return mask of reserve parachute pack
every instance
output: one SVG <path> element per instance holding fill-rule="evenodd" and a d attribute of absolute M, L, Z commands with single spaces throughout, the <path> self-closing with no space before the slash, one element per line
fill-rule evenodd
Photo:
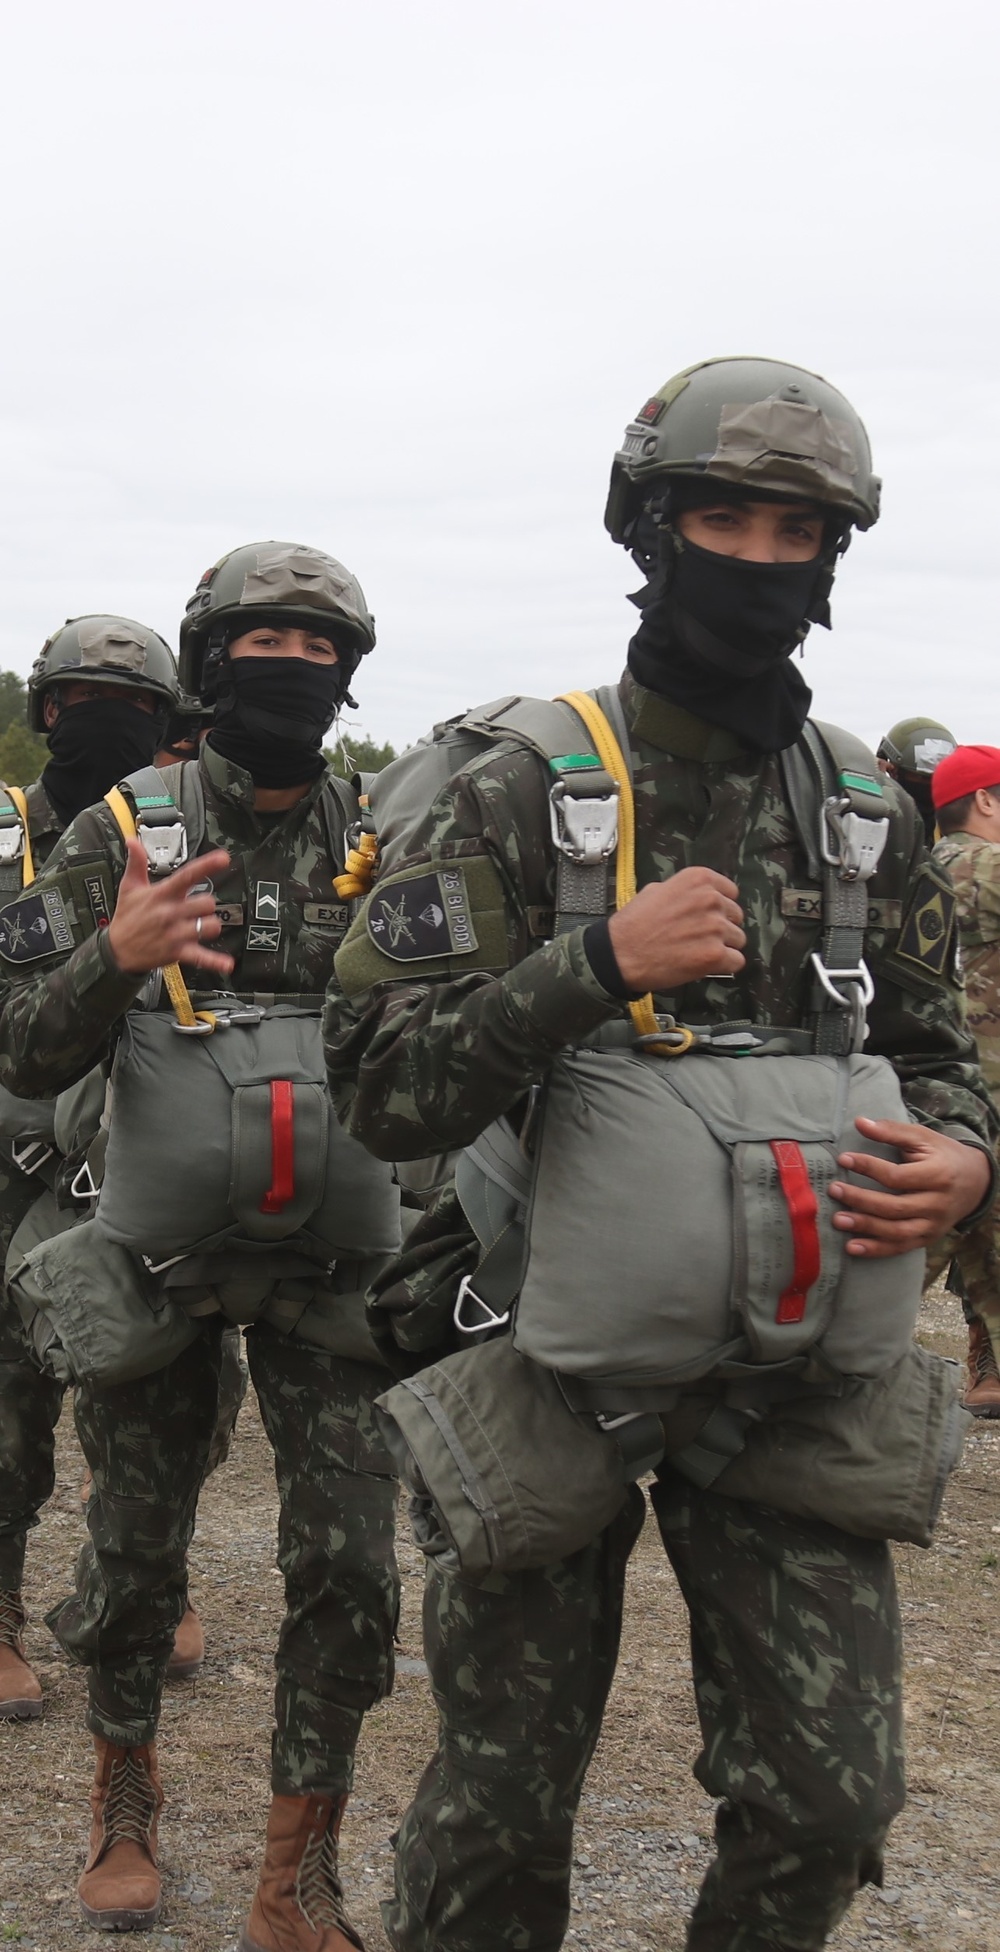
<path fill-rule="evenodd" d="M 148 1274 L 161 1277 L 183 1306 L 194 1290 L 198 1312 L 208 1312 L 212 1302 L 241 1319 L 253 1319 L 268 1306 L 281 1310 L 281 1287 L 299 1277 L 300 1292 L 285 1294 L 287 1316 L 309 1287 L 341 1261 L 357 1262 L 392 1252 L 399 1244 L 398 1202 L 389 1166 L 375 1160 L 343 1131 L 329 1104 L 322 1041 L 320 996 L 190 993 L 176 964 L 161 973 L 171 1008 L 161 1007 L 160 982 L 152 978 L 139 1005 L 127 1011 L 112 1067 L 110 1123 L 94 1226 L 111 1242 L 141 1257 Z M 185 763 L 162 770 L 141 769 L 106 797 L 124 834 L 139 833 L 153 876 L 167 874 L 197 853 L 205 829 L 197 764 Z M 225 1281 L 205 1274 L 222 1250 L 241 1267 L 228 1308 Z M 330 787 L 341 802 L 351 790 L 338 781 Z"/>
<path fill-rule="evenodd" d="M 894 1157 L 856 1132 L 857 1116 L 909 1120 L 891 1064 L 863 1050 L 873 983 L 863 955 L 870 883 L 891 826 L 875 758 L 850 733 L 809 721 L 798 744 L 781 756 L 783 783 L 812 878 L 821 885 L 821 938 L 814 955 L 807 1017 L 800 1025 L 680 1024 L 657 1016 L 649 996 L 556 1060 L 532 1105 L 524 1132 L 498 1119 L 457 1160 L 456 1192 L 480 1244 L 479 1265 L 459 1285 L 454 1322 L 470 1353 L 444 1359 L 442 1372 L 468 1361 L 475 1345 L 509 1328 L 512 1353 L 551 1372 L 569 1409 L 615 1438 L 627 1477 L 650 1467 L 669 1441 L 669 1423 L 685 1393 L 704 1383 L 709 1400 L 691 1440 L 671 1449 L 671 1462 L 704 1487 L 722 1477 L 772 1406 L 815 1392 L 835 1396 L 900 1373 L 911 1344 L 926 1263 L 922 1251 L 886 1260 L 848 1257 L 828 1193 L 842 1148 Z M 507 698 L 441 728 L 421 760 L 390 767 L 371 788 L 373 815 L 391 863 L 407 823 L 487 741 L 509 740 L 533 748 L 549 767 L 552 834 L 556 860 L 555 934 L 607 914 L 612 870 L 618 907 L 635 893 L 634 820 L 626 729 L 615 690 L 552 701 Z M 417 1409 L 412 1378 L 380 1400 L 386 1433 L 421 1483 L 453 1424 L 441 1401 Z M 464 1484 L 470 1455 L 467 1429 L 450 1466 Z M 940 1416 L 953 1454 L 950 1406 Z M 514 1468 L 512 1449 L 496 1465 L 503 1474 Z"/>

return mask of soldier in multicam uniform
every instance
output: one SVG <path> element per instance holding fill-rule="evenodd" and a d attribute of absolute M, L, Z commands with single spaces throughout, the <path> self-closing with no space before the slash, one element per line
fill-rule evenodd
<path fill-rule="evenodd" d="M 916 716 L 895 724 L 879 743 L 877 755 L 883 768 L 909 795 L 916 805 L 920 814 L 928 847 L 933 846 L 935 825 L 931 780 L 936 766 L 955 749 L 956 741 L 946 727 L 930 718 Z"/>
<path fill-rule="evenodd" d="M 968 1027 L 976 1040 L 983 1074 L 996 1102 L 1000 1102 L 1000 749 L 987 746 L 960 746 L 943 760 L 931 779 L 941 837 L 933 848 L 936 859 L 947 869 L 957 896 L 959 928 L 966 985 Z M 969 1336 L 968 1383 L 964 1399 L 966 1408 L 979 1417 L 1000 1418 L 1000 1257 L 995 1210 L 955 1246 Z"/>
<path fill-rule="evenodd" d="M 121 775 L 152 758 L 180 691 L 173 656 L 156 632 L 127 618 L 92 616 L 68 621 L 47 640 L 30 673 L 28 712 L 32 729 L 46 735 L 51 755 L 40 778 L 24 789 L 28 856 L 36 874 L 46 863 L 66 826 Z M 54 1432 L 64 1387 L 40 1369 L 25 1341 L 20 1315 L 4 1288 L 0 1302 L 0 1718 L 30 1718 L 42 1713 L 42 1689 L 23 1656 L 24 1610 L 21 1591 L 27 1534 L 52 1491 L 54 1480 Z M 12 1237 L 50 1178 L 54 1182 L 59 1161 L 49 1144 L 26 1148 L 4 1139 L 0 1243 L 5 1258 Z M 25 880 L 24 847 L 0 869 L 5 900 Z M 203 1651 L 192 1645 L 192 1622 L 186 1622 L 172 1655 L 188 1673 Z M 28 1170 L 19 1169 L 11 1154 L 17 1151 Z"/>
<path fill-rule="evenodd" d="M 820 920 L 777 759 L 800 735 L 811 695 L 789 658 L 813 621 L 828 623 L 827 592 L 851 528 L 875 522 L 879 495 L 863 425 L 840 394 L 804 370 L 753 359 L 693 367 L 645 405 L 615 463 L 607 522 L 650 578 L 619 694 L 634 776 L 638 894 L 611 917 L 552 936 L 555 865 L 545 758 L 515 739 L 479 747 L 401 842 L 339 956 L 326 1016 L 330 1084 L 345 1124 L 383 1159 L 467 1145 L 544 1078 L 558 1053 L 624 1016 L 627 999 L 652 990 L 659 1022 L 794 1024 L 806 1021 Z M 693 1952 L 820 1947 L 862 1883 L 880 1880 L 886 1829 L 903 1800 L 899 1622 L 888 1545 L 713 1494 L 662 1465 L 650 1495 L 688 1609 L 703 1746 L 695 1775 L 719 1802 L 716 1857 L 697 1902 L 687 1941 Z M 441 1723 L 438 1744 L 400 1828 L 395 1897 L 384 1913 L 396 1952 L 553 1952 L 567 1928 L 573 1820 L 616 1661 L 625 1565 L 644 1517 L 636 1489 L 618 1519 L 588 1547 L 541 1571 L 492 1574 L 478 1584 L 430 1558 L 425 1613 L 428 1663 Z M 874 882 L 868 948 L 875 976 L 868 1048 L 892 1060 L 916 1125 L 872 1127 L 903 1154 L 903 1164 L 868 1161 L 870 1180 L 831 1188 L 850 1254 L 885 1258 L 922 1244 L 983 1203 L 991 1186 L 989 1107 L 949 979 L 949 937 L 926 946 L 915 922 L 929 904 L 954 902 L 926 856 L 912 808 L 891 790 L 896 841 Z M 413 1364 L 446 1351 L 459 1276 L 477 1267 L 476 1244 L 453 1189 L 411 1235 L 395 1284 L 381 1284 L 385 1323 Z M 431 881 L 467 883 L 461 942 L 427 894 Z M 609 1283 L 625 1278 L 628 1241 L 609 1239 Z"/>
<path fill-rule="evenodd" d="M 94 805 L 74 822 L 50 859 L 39 896 L 72 927 L 72 949 L 36 937 L 31 963 L 21 960 L 24 917 L 16 901 L 0 917 L 4 1005 L 0 1019 L 0 1078 L 23 1094 L 51 1093 L 81 1075 L 107 1048 L 152 970 L 176 964 L 225 990 L 233 980 L 247 1005 L 283 1001 L 305 1014 L 323 994 L 350 911 L 331 886 L 344 864 L 349 811 L 322 753 L 322 740 L 375 633 L 359 584 L 323 551 L 268 542 L 236 550 L 203 576 L 182 625 L 181 676 L 189 693 L 217 699 L 214 727 L 196 765 L 205 821 L 195 860 L 152 880 L 140 839 L 126 840 L 109 804 Z M 326 1347 L 257 1319 L 246 1335 L 250 1368 L 275 1457 L 281 1507 L 279 1555 L 288 1606 L 278 1646 L 272 1801 L 265 1858 L 243 1952 L 345 1952 L 361 1943 L 345 1916 L 336 1845 L 363 1714 L 390 1690 L 398 1585 L 393 1549 L 395 1482 L 370 1409 L 386 1375 L 352 1330 L 350 1355 L 334 1354 L 339 1316 L 335 1297 Z M 90 1855 L 79 1889 L 86 1917 L 100 1929 L 145 1928 L 157 1917 L 156 1821 L 162 1800 L 154 1743 L 164 1670 L 185 1599 L 185 1556 L 215 1423 L 223 1316 L 206 1313 L 195 1340 L 167 1367 L 134 1383 L 77 1389 L 77 1424 L 94 1481 L 75 1593 L 49 1619 L 64 1650 L 89 1669 L 90 1713 L 97 1754 Z M 197 1303 L 209 1307 L 228 1279 L 224 1245 Z M 335 1268 L 347 1299 L 380 1263 Z M 126 1589 L 111 1576 L 122 1555 L 137 1569 Z M 385 1171 L 386 1196 L 397 1238 L 398 1204 Z M 186 1134 L 163 1134 L 165 1168 L 168 1143 L 192 1145 Z M 373 1162 L 357 1148 L 357 1172 L 370 1178 Z"/>

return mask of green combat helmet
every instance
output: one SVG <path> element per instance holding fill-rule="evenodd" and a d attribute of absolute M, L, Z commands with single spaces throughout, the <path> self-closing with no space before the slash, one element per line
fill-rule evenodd
<path fill-rule="evenodd" d="M 877 749 L 877 756 L 887 761 L 897 777 L 904 774 L 930 776 L 942 759 L 956 749 L 957 741 L 945 725 L 926 717 L 911 717 L 894 725 L 881 741 Z"/>
<path fill-rule="evenodd" d="M 45 734 L 44 695 L 63 680 L 122 686 L 151 694 L 166 712 L 176 701 L 180 691 L 176 663 L 167 643 L 151 628 L 126 617 L 96 613 L 69 620 L 48 639 L 36 659 L 28 679 L 28 719 L 32 730 Z"/>
<path fill-rule="evenodd" d="M 648 497 L 650 485 L 676 478 L 707 479 L 768 495 L 809 499 L 844 513 L 845 521 L 865 531 L 878 519 L 881 483 L 872 471 L 870 443 L 861 419 L 844 396 L 821 377 L 799 367 L 765 359 L 736 357 L 707 360 L 676 375 L 644 404 L 629 425 L 613 463 L 605 523 L 614 540 L 627 545 L 629 528 Z"/>
<path fill-rule="evenodd" d="M 264 541 L 234 549 L 205 573 L 188 603 L 180 629 L 180 672 L 185 691 L 208 701 L 215 695 L 225 648 L 232 638 L 265 622 L 284 627 L 317 628 L 325 626 L 334 643 L 343 672 L 344 695 L 361 657 L 375 646 L 375 627 L 359 582 L 341 563 L 321 550 L 291 542 Z"/>

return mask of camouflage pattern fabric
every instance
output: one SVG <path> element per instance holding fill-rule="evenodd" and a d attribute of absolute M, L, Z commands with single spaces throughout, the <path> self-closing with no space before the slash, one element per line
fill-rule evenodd
<path fill-rule="evenodd" d="M 278 1646 L 273 1786 L 280 1794 L 344 1794 L 351 1786 L 354 1750 L 364 1711 L 390 1690 L 398 1585 L 393 1550 L 395 1491 L 390 1464 L 375 1431 L 371 1400 L 385 1380 L 380 1369 L 322 1354 L 259 1324 L 247 1333 L 248 1362 L 275 1457 L 281 1508 L 277 1561 L 284 1576 L 287 1609 Z M 186 1556 L 216 1423 L 222 1343 L 221 1318 L 212 1318 L 197 1341 L 168 1368 L 144 1380 L 104 1391 L 77 1390 L 76 1427 L 95 1481 L 86 1516 L 90 1535 L 78 1561 L 75 1593 L 47 1617 L 69 1658 L 90 1668 L 90 1728 L 110 1741 L 136 1747 L 154 1739 L 166 1663 L 187 1596 Z"/>
<path fill-rule="evenodd" d="M 259 1324 L 247 1336 L 249 1365 L 275 1456 L 281 1505 L 279 1560 L 285 1579 L 287 1609 L 279 1643 L 273 1781 L 277 1792 L 341 1794 L 349 1787 L 354 1745 L 363 1712 L 389 1688 L 398 1587 L 392 1550 L 395 1485 L 374 1429 L 371 1401 L 384 1385 L 385 1372 L 282 1337 Z M 118 1743 L 141 1746 L 155 1731 L 163 1671 L 186 1595 L 185 1558 L 218 1413 L 221 1321 L 215 1320 L 177 1362 L 160 1374 L 115 1390 L 77 1392 L 77 1424 L 96 1487 L 87 1513 L 91 1539 L 79 1558 L 76 1593 L 50 1619 L 70 1657 L 90 1667 L 91 1728 Z M 24 1093 L 50 1095 L 75 1080 L 109 1049 L 121 1016 L 142 985 L 113 966 L 99 921 L 111 912 L 126 859 L 123 838 L 104 803 L 79 815 L 63 837 L 36 885 L 0 913 L 0 1075 Z M 197 763 L 206 804 L 202 852 L 225 846 L 233 860 L 214 888 L 224 927 L 220 945 L 236 959 L 231 986 L 258 994 L 323 994 L 350 914 L 331 887 L 344 859 L 344 812 L 321 777 L 288 813 L 257 817 L 251 776 L 204 747 Z M 60 945 L 31 924 L 55 912 L 73 940 Z M 23 943 L 43 952 L 24 958 Z"/>
<path fill-rule="evenodd" d="M 696 1686 L 704 1740 L 697 1775 L 721 1803 L 717 1852 L 688 1933 L 692 1952 L 757 1952 L 820 1947 L 862 1881 L 878 1877 L 884 1831 L 901 1802 L 898 1626 L 888 1548 L 699 1491 L 664 1471 L 654 1497 L 664 1539 L 691 1613 Z M 625 1013 L 590 970 L 580 927 L 554 940 L 547 767 L 512 741 L 486 749 L 445 787 L 369 900 L 340 953 L 325 1020 L 330 1081 L 343 1122 L 381 1157 L 414 1157 L 467 1143 L 543 1078 L 558 1049 Z M 565 1929 L 573 1815 L 613 1668 L 621 1572 L 636 1523 L 634 1506 L 603 1539 L 559 1567 L 470 1586 L 429 1565 L 425 1630 L 442 1734 L 400 1830 L 396 1896 L 385 1917 L 396 1952 L 553 1952 Z M 697 864 L 719 869 L 738 883 L 748 939 L 745 968 L 729 981 L 709 980 L 654 1002 L 683 1021 L 801 1024 L 809 1013 L 811 952 L 819 947 L 821 915 L 776 763 L 643 690 L 626 674 L 621 689 L 635 782 L 639 886 Z M 867 1048 L 890 1059 L 914 1117 L 989 1149 L 997 1123 L 961 1014 L 950 932 L 923 939 L 917 921 L 931 907 L 950 920 L 950 890 L 926 852 L 912 803 L 889 786 L 893 836 L 871 886 L 867 954 L 876 982 Z M 397 1281 L 385 1274 L 380 1334 L 398 1333 L 403 1355 L 440 1343 L 443 1292 L 462 1270 L 460 1216 L 446 1193 L 410 1236 Z M 443 897 L 464 886 L 462 941 L 436 925 L 432 875 Z"/>
<path fill-rule="evenodd" d="M 687 1940 L 691 1952 L 821 1947 L 862 1883 L 881 1880 L 881 1845 L 903 1798 L 900 1634 L 889 1548 L 697 1490 L 665 1468 L 651 1492 L 663 1540 L 689 1610 L 695 1686 L 703 1746 L 694 1771 L 710 1796 L 721 1799 L 716 1821 L 718 1853 L 697 1901 Z M 560 1944 L 568 1922 L 572 1824 L 616 1662 L 626 1561 L 642 1523 L 643 1494 L 633 1489 L 628 1506 L 602 1537 L 573 1558 L 539 1572 L 493 1577 L 475 1586 L 428 1564 L 424 1640 L 440 1722 L 439 1741 L 399 1832 L 395 1898 L 384 1907 L 385 1926 L 397 1952 L 546 1952 Z"/>
<path fill-rule="evenodd" d="M 967 1024 L 977 1043 L 984 1076 L 1000 1108 L 1000 846 L 970 834 L 959 832 L 942 838 L 934 846 L 934 857 L 947 869 L 958 899 L 958 918 L 967 1000 Z M 995 1353 L 1000 1360 L 1000 1221 L 996 1207 L 966 1234 L 951 1240 L 966 1290 L 966 1315 L 978 1316 L 986 1324 Z"/>
<path fill-rule="evenodd" d="M 243 1352 L 242 1333 L 235 1324 L 227 1324 L 223 1331 L 216 1421 L 206 1469 L 206 1477 L 212 1475 L 229 1456 L 238 1416 L 246 1396 L 249 1380 L 249 1369 Z"/>
<path fill-rule="evenodd" d="M 38 1524 L 38 1514 L 55 1489 L 54 1430 L 61 1408 L 63 1389 L 40 1368 L 26 1340 L 20 1315 L 0 1278 L 0 1591 L 20 1591 L 28 1530 Z M 12 1236 L 42 1190 L 36 1179 L 25 1175 L 11 1162 L 9 1144 L 0 1139 L 0 1277 Z M 44 865 L 54 848 L 63 828 L 39 780 L 25 789 L 29 831 L 36 869 Z"/>

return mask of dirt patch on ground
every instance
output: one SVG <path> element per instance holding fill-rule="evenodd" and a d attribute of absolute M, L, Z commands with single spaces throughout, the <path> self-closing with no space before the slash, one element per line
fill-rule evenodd
<path fill-rule="evenodd" d="M 885 1890 L 863 1892 L 833 1942 L 839 1948 L 922 1946 L 938 1952 L 1000 1952 L 1000 1882 L 993 1840 L 1000 1795 L 1000 1651 L 996 1627 L 1000 1549 L 1000 1427 L 999 1423 L 977 1426 L 951 1489 L 936 1543 L 928 1553 L 900 1547 L 897 1566 L 906 1628 L 910 1801 L 892 1836 Z M 266 1812 L 272 1653 L 281 1610 L 279 1578 L 273 1568 L 276 1501 L 269 1450 L 252 1399 L 242 1413 L 231 1460 L 205 1488 L 192 1555 L 192 1591 L 205 1622 L 210 1653 L 198 1679 L 168 1688 L 159 1738 L 167 1804 L 161 1833 L 167 1904 L 158 1930 L 129 1939 L 138 1952 L 233 1952 L 252 1895 Z M 650 1521 L 631 1564 L 622 1663 L 581 1811 L 570 1945 L 680 1952 L 685 1919 L 709 1856 L 711 1808 L 689 1774 L 697 1743 L 683 1607 Z M 68 1414 L 60 1427 L 60 1487 L 31 1543 L 28 1574 L 29 1648 L 47 1693 L 42 1722 L 0 1726 L 3 1825 L 0 1864 L 0 1941 L 47 1952 L 107 1952 L 108 1939 L 82 1925 L 74 1895 L 85 1835 L 91 1748 L 83 1727 L 84 1677 L 66 1667 L 41 1621 L 42 1613 L 65 1593 L 80 1532 L 80 1459 Z M 345 1828 L 344 1859 L 351 1909 L 373 1952 L 387 1952 L 377 1907 L 390 1886 L 392 1834 L 431 1744 L 433 1722 L 420 1646 L 421 1561 L 404 1536 L 401 1670 L 393 1698 L 369 1717 L 359 1756 L 357 1789 Z M 965 1333 L 954 1301 L 936 1290 L 924 1305 L 921 1338 L 946 1355 L 961 1356 Z"/>

